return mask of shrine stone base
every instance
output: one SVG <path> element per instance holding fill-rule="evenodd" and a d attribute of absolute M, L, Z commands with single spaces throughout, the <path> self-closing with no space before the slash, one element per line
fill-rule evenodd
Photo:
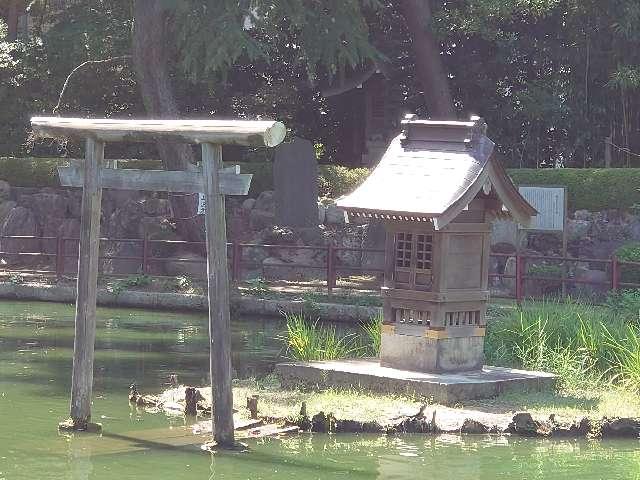
<path fill-rule="evenodd" d="M 446 405 L 452 405 L 466 400 L 490 398 L 509 391 L 538 391 L 555 388 L 556 376 L 550 373 L 519 370 L 501 367 L 485 366 L 480 370 L 458 373 L 425 373 L 380 366 L 379 359 L 348 359 L 342 360 L 307 362 L 290 362 L 277 364 L 275 371 L 284 388 L 309 387 L 327 388 L 332 387 L 361 389 L 377 393 L 418 395 L 429 398 L 434 402 Z"/>

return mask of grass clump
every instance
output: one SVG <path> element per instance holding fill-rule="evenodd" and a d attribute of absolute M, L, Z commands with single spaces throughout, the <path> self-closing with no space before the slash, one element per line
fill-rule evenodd
<path fill-rule="evenodd" d="M 305 313 L 283 313 L 286 323 L 286 335 L 284 339 L 286 355 L 296 360 L 302 361 L 325 360 L 332 360 L 345 358 L 378 356 L 380 349 L 380 336 L 382 321 L 382 317 L 378 314 L 360 325 L 360 330 L 350 331 L 345 328 L 338 329 L 335 324 L 320 323 L 318 318 L 314 323 L 309 320 Z"/>
<path fill-rule="evenodd" d="M 287 355 L 294 359 L 302 361 L 329 360 L 358 356 L 363 349 L 356 333 L 338 334 L 335 325 L 320 324 L 318 320 L 311 323 L 303 313 L 284 313 L 286 324 L 286 347 Z"/>
<path fill-rule="evenodd" d="M 636 392 L 640 391 L 640 328 L 623 313 L 618 314 L 608 308 L 589 305 L 575 301 L 548 301 L 527 303 L 522 308 L 502 312 L 489 322 L 485 347 L 485 352 L 488 363 L 529 369 L 550 371 L 558 375 L 561 388 L 572 390 L 601 388 L 605 385 L 618 385 Z"/>

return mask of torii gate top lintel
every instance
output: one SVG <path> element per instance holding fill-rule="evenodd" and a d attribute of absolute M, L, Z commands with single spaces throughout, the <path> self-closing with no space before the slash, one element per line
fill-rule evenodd
<path fill-rule="evenodd" d="M 34 117 L 30 120 L 35 134 L 46 137 L 66 136 L 80 138 L 91 138 L 105 142 L 125 141 L 136 142 L 150 142 L 158 140 L 197 144 L 202 143 L 273 147 L 285 140 L 286 128 L 281 122 L 273 121 L 231 120 L 171 120 L 163 119 L 153 120 L 90 119 L 54 117 Z"/>
<path fill-rule="evenodd" d="M 224 195 L 243 195 L 248 192 L 251 176 L 222 169 L 222 144 L 274 147 L 283 141 L 287 130 L 282 123 L 273 121 L 221 120 L 133 120 L 87 119 L 52 117 L 34 117 L 31 121 L 34 132 L 41 137 L 70 137 L 84 139 L 86 143 L 85 160 L 81 166 L 75 165 L 59 168 L 61 184 L 83 188 L 79 253 L 70 418 L 61 428 L 76 430 L 86 430 L 91 418 L 91 405 L 96 318 L 97 281 L 99 266 L 101 196 L 103 188 L 176 192 L 203 192 L 207 206 L 205 218 L 209 312 L 210 366 L 212 385 L 214 439 L 222 447 L 234 446 L 233 405 L 231 375 L 229 292 L 227 264 L 225 207 Z M 202 171 L 185 172 L 126 170 L 102 167 L 105 143 L 119 141 L 151 142 L 156 141 L 197 144 L 202 144 Z"/>

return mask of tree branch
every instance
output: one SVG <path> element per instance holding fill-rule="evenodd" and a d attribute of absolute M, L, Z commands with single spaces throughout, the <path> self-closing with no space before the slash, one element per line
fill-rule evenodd
<path fill-rule="evenodd" d="M 58 101 L 55 107 L 53 108 L 52 113 L 56 115 L 61 105 L 62 100 L 70 80 L 74 74 L 86 66 L 92 64 L 105 64 L 132 58 L 131 55 L 122 55 L 124 56 L 119 56 L 101 60 L 89 60 L 82 63 L 75 67 L 70 73 L 67 77 L 60 92 Z"/>

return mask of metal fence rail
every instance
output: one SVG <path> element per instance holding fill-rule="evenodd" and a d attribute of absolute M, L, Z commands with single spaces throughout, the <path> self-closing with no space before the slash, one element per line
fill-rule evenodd
<path fill-rule="evenodd" d="M 492 253 L 491 257 L 497 259 L 515 258 L 515 272 L 511 274 L 494 272 L 489 274 L 490 279 L 496 279 L 503 284 L 507 283 L 513 286 L 511 294 L 503 292 L 495 295 L 520 301 L 527 297 L 527 285 L 535 285 L 544 282 L 559 286 L 558 290 L 564 295 L 568 288 L 587 285 L 606 291 L 628 288 L 640 288 L 640 284 L 621 281 L 621 269 L 626 266 L 640 269 L 640 262 L 619 261 L 615 256 L 608 259 L 578 258 L 572 257 Z M 256 244 L 233 241 L 227 244 L 227 248 L 231 279 L 235 282 L 242 282 L 249 271 L 259 271 L 263 269 L 262 263 L 245 260 L 245 254 L 250 248 L 271 252 L 275 250 L 312 251 L 325 257 L 322 262 L 310 263 L 280 263 L 276 268 L 303 270 L 315 272 L 316 278 L 322 278 L 329 294 L 336 288 L 340 279 L 348 279 L 354 276 L 368 276 L 374 278 L 373 285 L 378 285 L 384 272 L 383 268 L 368 268 L 342 264 L 338 258 L 341 253 L 355 253 L 361 256 L 368 254 L 384 254 L 385 250 L 348 247 Z M 20 251 L 0 251 L 0 258 L 12 259 L 37 257 L 42 260 L 37 268 L 20 268 L 19 272 L 45 274 L 54 274 L 59 278 L 76 275 L 76 271 L 69 271 L 65 266 L 65 259 L 77 260 L 79 239 L 70 237 L 0 236 L 0 244 L 4 246 L 7 239 L 19 243 Z M 101 272 L 102 275 L 152 274 L 151 266 L 169 262 L 201 265 L 206 268 L 206 259 L 197 259 L 153 255 L 153 247 L 190 246 L 205 251 L 205 243 L 179 240 L 122 239 L 101 238 L 101 252 L 108 252 L 111 246 L 126 243 L 137 245 L 140 255 L 117 255 L 101 253 L 99 259 L 103 261 L 125 260 L 137 263 L 135 271 L 113 274 Z M 580 279 L 567 275 L 568 266 L 577 263 L 601 265 L 608 276 L 607 282 Z M 543 276 L 529 274 L 527 264 L 533 261 L 537 262 L 544 261 L 559 266 L 564 273 L 560 276 Z M 340 288 L 355 288 L 342 284 Z"/>

